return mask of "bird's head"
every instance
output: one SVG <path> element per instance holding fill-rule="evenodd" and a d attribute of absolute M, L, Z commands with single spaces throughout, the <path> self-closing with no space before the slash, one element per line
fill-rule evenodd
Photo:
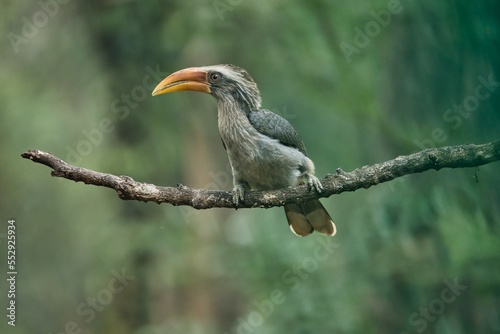
<path fill-rule="evenodd" d="M 256 84 L 247 72 L 243 68 L 228 64 L 220 65 L 187 68 L 176 72 L 168 76 L 157 85 L 152 94 L 153 96 L 173 92 L 190 90 L 191 91 L 199 91 L 212 94 L 220 103 L 237 103 L 239 107 L 250 111 L 260 109 L 261 99 L 259 91 Z"/>

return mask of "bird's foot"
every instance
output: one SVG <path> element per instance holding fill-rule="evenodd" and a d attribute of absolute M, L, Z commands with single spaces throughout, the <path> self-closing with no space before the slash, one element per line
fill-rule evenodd
<path fill-rule="evenodd" d="M 233 202 L 237 207 L 241 199 L 243 202 L 245 189 L 243 185 L 237 184 L 239 185 L 235 185 L 232 191 L 233 195 Z"/>
<path fill-rule="evenodd" d="M 319 193 L 321 193 L 323 189 L 323 187 L 321 183 L 318 178 L 314 175 L 313 174 L 305 173 L 304 176 L 306 180 L 306 182 L 310 191 L 314 189 L 315 190 Z"/>

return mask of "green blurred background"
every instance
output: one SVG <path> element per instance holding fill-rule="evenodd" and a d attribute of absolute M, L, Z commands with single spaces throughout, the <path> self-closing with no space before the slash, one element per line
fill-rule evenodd
<path fill-rule="evenodd" d="M 405 177 L 379 186 L 322 200 L 338 225 L 338 235 L 331 239 L 317 234 L 299 239 L 289 231 L 282 208 L 243 210 L 218 209 L 199 211 L 190 208 L 120 200 L 114 191 L 51 177 L 49 168 L 22 159 L 19 155 L 29 149 L 45 150 L 79 166 L 161 185 L 183 184 L 198 188 L 231 189 L 227 158 L 218 136 L 215 100 L 202 93 L 180 93 L 151 98 L 152 87 L 167 74 L 185 67 L 229 63 L 246 68 L 260 86 L 264 106 L 288 119 L 300 133 L 321 177 L 341 167 L 345 171 L 430 147 L 492 141 L 499 138 L 500 121 L 498 84 L 500 67 L 500 4 L 497 0 L 469 1 L 307 1 L 221 0 L 210 1 L 44 0 L 4 2 L 1 12 L 0 123 L 1 261 L 1 333 L 500 333 L 500 180 L 498 163 L 469 169 L 432 171 Z M 6 325 L 6 225 L 9 218 L 17 219 L 17 327 Z"/>

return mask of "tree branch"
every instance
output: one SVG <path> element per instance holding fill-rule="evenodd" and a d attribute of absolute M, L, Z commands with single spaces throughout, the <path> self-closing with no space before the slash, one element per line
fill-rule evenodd
<path fill-rule="evenodd" d="M 345 172 L 338 168 L 335 175 L 328 174 L 325 179 L 321 180 L 324 190 L 320 193 L 309 191 L 306 185 L 268 191 L 250 191 L 245 194 L 245 200 L 236 207 L 239 208 L 266 207 L 282 206 L 286 203 L 295 202 L 301 203 L 311 199 L 315 199 L 373 186 L 405 175 L 422 172 L 433 169 L 475 167 L 500 160 L 500 140 L 480 145 L 471 144 L 428 149 L 381 163 L 362 167 L 349 172 Z M 227 191 L 216 190 L 194 189 L 179 184 L 175 187 L 165 187 L 135 181 L 127 176 L 117 176 L 70 165 L 52 154 L 37 150 L 30 150 L 20 156 L 47 166 L 53 169 L 50 175 L 88 184 L 106 187 L 114 189 L 122 200 L 137 200 L 146 202 L 169 203 L 173 205 L 187 205 L 197 209 L 220 208 L 236 208 L 232 200 L 232 194 Z"/>

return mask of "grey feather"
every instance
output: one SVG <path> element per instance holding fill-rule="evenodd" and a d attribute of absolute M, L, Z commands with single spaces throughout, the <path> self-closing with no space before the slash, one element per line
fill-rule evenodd
<path fill-rule="evenodd" d="M 253 127 L 259 132 L 273 139 L 277 140 L 284 145 L 292 147 L 297 149 L 305 155 L 307 156 L 306 150 L 304 144 L 296 130 L 293 127 L 286 119 L 266 109 L 262 109 L 255 111 L 251 111 L 248 115 L 249 120 Z"/>

